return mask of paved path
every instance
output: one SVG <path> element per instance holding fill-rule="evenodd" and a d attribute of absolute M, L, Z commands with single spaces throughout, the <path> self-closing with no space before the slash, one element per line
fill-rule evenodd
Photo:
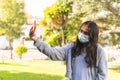
<path fill-rule="evenodd" d="M 30 49 L 26 52 L 28 53 L 23 54 L 22 59 L 29 60 L 37 60 L 50 59 L 48 57 L 40 52 L 36 49 Z M 10 50 L 0 50 L 0 59 L 4 58 L 5 59 L 9 59 L 10 57 Z M 19 58 L 14 52 L 13 55 L 13 59 L 19 59 Z"/>
<path fill-rule="evenodd" d="M 22 59 L 24 59 L 24 60 L 45 60 L 45 59 L 50 59 L 45 55 L 43 53 L 39 52 L 34 46 L 28 49 L 27 53 L 26 54 L 23 54 L 23 56 Z M 109 55 L 107 54 L 107 58 L 108 60 L 110 59 L 115 58 L 115 60 L 112 60 L 112 61 L 108 61 L 111 64 L 112 63 L 112 64 L 120 64 L 120 54 L 118 50 L 118 55 L 117 52 L 113 52 L 113 51 L 111 51 L 112 53 L 109 53 Z M 0 50 L 0 59 L 10 59 L 10 50 Z M 13 54 L 13 59 L 19 59 L 19 57 L 15 53 Z M 109 56 L 109 59 L 108 59 Z M 112 54 L 112 53 L 114 53 Z M 29 46 L 30 47 L 30 46 Z"/>

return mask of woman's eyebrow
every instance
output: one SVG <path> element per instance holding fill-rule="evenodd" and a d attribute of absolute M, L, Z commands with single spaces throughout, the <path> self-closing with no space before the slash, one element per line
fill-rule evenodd
<path fill-rule="evenodd" d="M 88 32 L 89 31 L 85 31 L 81 29 L 80 31 L 84 32 Z"/>

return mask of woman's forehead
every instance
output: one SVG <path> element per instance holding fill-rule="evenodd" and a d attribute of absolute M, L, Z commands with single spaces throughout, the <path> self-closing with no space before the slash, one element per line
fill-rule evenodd
<path fill-rule="evenodd" d="M 87 25 L 83 25 L 81 28 L 81 30 L 88 31 L 88 26 Z"/>

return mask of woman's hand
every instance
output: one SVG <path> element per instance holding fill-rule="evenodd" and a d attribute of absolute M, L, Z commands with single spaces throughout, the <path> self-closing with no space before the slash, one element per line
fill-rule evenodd
<path fill-rule="evenodd" d="M 38 38 L 37 37 L 35 34 L 36 26 L 36 21 L 34 21 L 34 23 L 30 30 L 29 35 L 29 36 L 32 40 L 36 42 Z"/>

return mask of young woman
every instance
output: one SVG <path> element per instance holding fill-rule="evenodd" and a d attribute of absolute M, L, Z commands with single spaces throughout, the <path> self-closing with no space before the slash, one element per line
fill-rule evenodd
<path fill-rule="evenodd" d="M 75 42 L 72 42 L 62 47 L 57 48 L 53 48 L 48 45 L 42 41 L 37 38 L 33 32 L 33 30 L 31 27 L 30 34 L 30 38 L 34 41 L 34 45 L 38 48 L 38 50 L 48 56 L 50 59 L 55 60 L 65 60 L 66 62 L 66 77 L 67 77 L 71 80 L 106 80 L 107 72 L 107 62 L 105 54 L 103 49 L 101 45 L 99 44 L 98 43 L 98 37 L 99 31 L 98 27 L 96 23 L 92 21 L 86 21 L 81 25 L 77 35 L 77 38 Z"/>

